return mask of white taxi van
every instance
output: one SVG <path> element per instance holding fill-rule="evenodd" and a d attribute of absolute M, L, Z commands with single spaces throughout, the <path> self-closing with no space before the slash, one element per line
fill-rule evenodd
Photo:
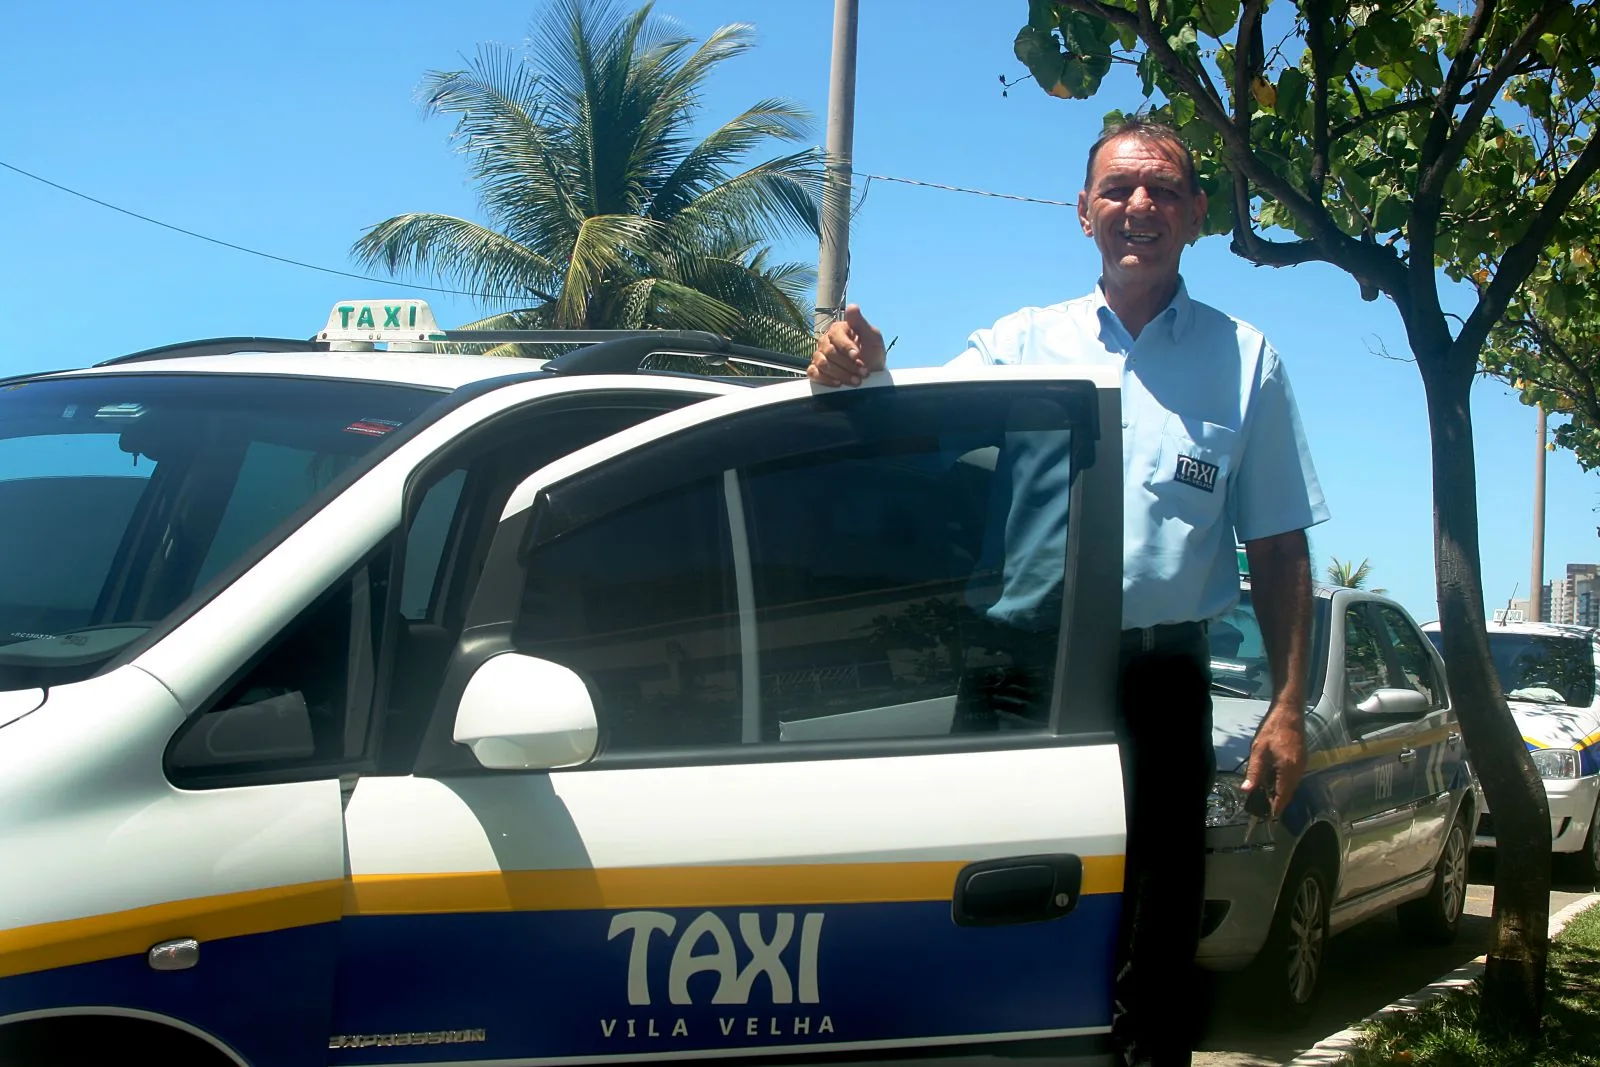
<path fill-rule="evenodd" d="M 1119 404 L 1113 373 L 1038 367 L 893 371 L 854 391 L 813 390 L 796 359 L 694 334 L 465 334 L 439 329 L 422 301 L 344 301 L 313 340 L 236 338 L 177 345 L 88 367 L 0 381 L 0 978 L 0 1059 L 7 1067 L 129 1061 L 254 1065 L 604 1062 L 702 1058 L 1098 1062 L 1107 1061 L 1125 829 L 1113 722 L 1121 531 Z M 1006 524 L 1018 454 L 1053 455 L 1072 510 L 1057 551 L 1029 573 L 1061 594 L 1041 636 L 1054 654 L 1031 676 L 984 622 L 1015 562 Z M 458 352 L 500 343 L 566 346 L 559 357 L 531 361 Z"/>
<path fill-rule="evenodd" d="M 1553 853 L 1570 864 L 1573 878 L 1585 882 L 1600 881 L 1600 683 L 1600 632 L 1590 626 L 1498 620 L 1489 625 L 1487 636 L 1490 654 L 1502 692 L 1544 786 L 1549 810 Z M 1473 842 L 1475 847 L 1494 848 L 1496 843 L 1494 820 L 1479 786 L 1478 815 Z M 1425 627 L 1430 639 L 1442 646 L 1440 623 L 1434 622 Z"/>

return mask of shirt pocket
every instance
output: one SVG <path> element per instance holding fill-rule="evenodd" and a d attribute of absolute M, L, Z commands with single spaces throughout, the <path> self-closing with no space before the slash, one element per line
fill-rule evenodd
<path fill-rule="evenodd" d="M 1223 511 L 1232 473 L 1237 431 L 1223 425 L 1197 420 L 1187 423 L 1174 415 L 1163 429 L 1159 456 L 1146 486 L 1159 500 L 1156 518 L 1177 518 L 1195 527 L 1210 526 Z"/>

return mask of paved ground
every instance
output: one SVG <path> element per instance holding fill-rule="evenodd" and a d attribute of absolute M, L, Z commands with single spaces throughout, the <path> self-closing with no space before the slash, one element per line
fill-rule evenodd
<path fill-rule="evenodd" d="M 1467 907 L 1457 944 L 1442 949 L 1418 948 L 1401 938 L 1393 913 L 1378 917 L 1335 938 L 1330 945 L 1323 994 L 1310 1025 L 1288 1033 L 1260 1026 L 1242 983 L 1223 975 L 1215 984 L 1213 1023 L 1194 1064 L 1204 1067 L 1267 1067 L 1285 1062 L 1327 1036 L 1397 1000 L 1485 952 L 1491 932 L 1492 884 L 1492 856 L 1475 855 L 1472 863 Z M 1564 864 L 1556 864 L 1557 891 L 1551 894 L 1551 914 L 1590 891 L 1593 887 L 1560 883 Z"/>

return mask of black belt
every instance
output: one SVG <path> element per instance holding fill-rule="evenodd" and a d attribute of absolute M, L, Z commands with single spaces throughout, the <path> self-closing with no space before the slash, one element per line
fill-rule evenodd
<path fill-rule="evenodd" d="M 1121 630 L 1121 647 L 1125 650 L 1137 650 L 1148 651 L 1165 646 L 1188 644 L 1207 638 L 1210 623 L 1201 621 L 1161 624 L 1151 627 Z"/>

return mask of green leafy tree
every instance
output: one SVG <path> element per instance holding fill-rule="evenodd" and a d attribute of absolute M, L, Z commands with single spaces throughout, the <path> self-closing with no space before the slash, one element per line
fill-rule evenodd
<path fill-rule="evenodd" d="M 1599 281 L 1589 249 L 1591 241 L 1583 238 L 1551 251 L 1549 258 L 1540 262 L 1511 302 L 1505 317 L 1492 330 L 1482 359 L 1486 372 L 1518 388 L 1524 403 L 1566 418 L 1553 425 L 1551 446 L 1570 449 L 1586 471 L 1600 467 L 1600 308 L 1595 308 L 1591 294 Z M 1600 213 L 1600 203 L 1585 208 L 1591 221 Z"/>
<path fill-rule="evenodd" d="M 1354 589 L 1366 589 L 1371 573 L 1370 562 L 1365 558 L 1357 565 L 1353 560 L 1342 561 L 1335 557 L 1330 557 L 1331 561 L 1324 572 L 1329 585 Z M 1387 593 L 1387 588 L 1372 588 L 1371 592 L 1382 594 Z"/>
<path fill-rule="evenodd" d="M 812 149 L 800 149 L 738 169 L 769 143 L 802 141 L 810 121 L 802 107 L 782 99 L 761 100 L 697 141 L 691 136 L 706 81 L 718 65 L 752 48 L 754 34 L 748 25 L 725 25 L 698 44 L 644 7 L 625 13 L 607 0 L 555 0 L 521 52 L 485 44 L 465 70 L 430 72 L 420 90 L 428 113 L 455 117 L 454 141 L 468 158 L 488 224 L 442 214 L 407 212 L 369 228 L 352 249 L 358 262 L 395 273 L 422 271 L 510 304 L 509 309 L 470 325 L 479 328 L 654 328 L 710 330 L 739 342 L 809 353 L 813 335 L 804 304 L 813 274 L 798 264 L 772 264 L 765 242 L 788 233 L 818 233 L 820 158 Z"/>
<path fill-rule="evenodd" d="M 1588 221 L 1574 205 L 1592 202 L 1600 139 L 1592 139 L 1600 17 L 1595 5 L 1541 0 L 1475 0 L 1459 6 L 1431 0 L 1300 0 L 1268 6 L 1265 0 L 1031 0 L 1014 51 L 1046 92 L 1079 100 L 1094 95 L 1113 66 L 1125 63 L 1193 149 L 1210 202 L 1207 230 L 1231 235 L 1233 251 L 1254 264 L 1280 267 L 1321 260 L 1350 274 L 1365 300 L 1387 295 L 1397 307 L 1422 379 L 1431 433 L 1437 591 L 1452 695 L 1497 825 L 1496 927 L 1484 978 L 1486 1021 L 1522 1033 L 1537 1032 L 1543 1004 L 1550 863 L 1548 809 L 1541 783 L 1504 702 L 1487 653 L 1469 395 L 1488 337 L 1534 269 Z M 1461 319 L 1445 313 L 1442 288 L 1478 285 L 1471 312 Z"/>

